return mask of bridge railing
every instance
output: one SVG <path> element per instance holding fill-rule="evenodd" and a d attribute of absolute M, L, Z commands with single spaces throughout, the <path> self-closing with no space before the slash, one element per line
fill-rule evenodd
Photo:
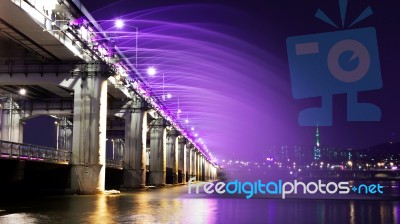
<path fill-rule="evenodd" d="M 108 168 L 121 169 L 122 171 L 123 167 L 123 163 L 124 163 L 122 160 L 108 159 L 106 161 L 106 167 Z"/>
<path fill-rule="evenodd" d="M 64 150 L 57 150 L 54 148 L 39 146 L 35 145 L 12 142 L 0 140 L 0 158 L 7 159 L 15 159 L 37 161 L 55 163 L 59 163 L 68 164 L 71 159 L 71 152 Z M 106 159 L 106 167 L 110 168 L 119 169 L 123 169 L 124 162 L 122 160 L 112 159 Z"/>
<path fill-rule="evenodd" d="M 38 161 L 58 163 L 64 163 L 68 164 L 70 160 L 71 156 L 71 152 L 64 150 L 57 150 L 53 148 L 46 147 L 27 144 L 18 143 L 5 141 L 0 140 L 0 157 L 3 158 L 16 159 L 27 160 Z"/>

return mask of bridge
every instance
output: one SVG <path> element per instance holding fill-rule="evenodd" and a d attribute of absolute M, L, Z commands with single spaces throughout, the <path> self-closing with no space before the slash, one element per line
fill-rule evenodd
<path fill-rule="evenodd" d="M 168 184 L 183 184 L 191 177 L 195 177 L 199 181 L 215 180 L 218 168 L 196 142 L 175 119 L 163 104 L 161 100 L 153 95 L 149 86 L 141 80 L 139 72 L 136 68 L 118 48 L 113 45 L 112 41 L 78 0 L 35 0 L 3 0 L 0 4 L 0 133 L 1 162 L 13 160 L 64 165 L 69 166 L 70 192 L 81 194 L 95 194 L 105 190 L 106 174 L 106 167 L 122 171 L 121 187 L 127 189 L 144 187 L 148 185 L 164 186 Z M 57 130 L 57 148 L 53 148 L 24 144 L 23 131 L 25 122 L 38 116 L 51 116 L 56 120 Z M 106 151 L 107 140 L 112 140 L 112 158 L 107 158 Z"/>

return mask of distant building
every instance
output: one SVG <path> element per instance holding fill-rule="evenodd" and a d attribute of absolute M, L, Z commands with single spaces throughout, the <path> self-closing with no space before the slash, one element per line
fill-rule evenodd
<path fill-rule="evenodd" d="M 265 151 L 262 156 L 266 161 L 272 161 L 287 162 L 289 161 L 301 163 L 303 162 L 305 163 L 310 161 L 312 157 L 310 151 L 311 147 L 297 146 L 299 145 L 290 146 L 284 145 L 282 146 L 274 146 L 268 147 Z"/>
<path fill-rule="evenodd" d="M 315 136 L 314 155 L 313 153 L 314 157 L 313 155 L 314 160 L 320 160 L 321 158 L 321 151 L 319 137 L 319 129 L 317 125 Z"/>

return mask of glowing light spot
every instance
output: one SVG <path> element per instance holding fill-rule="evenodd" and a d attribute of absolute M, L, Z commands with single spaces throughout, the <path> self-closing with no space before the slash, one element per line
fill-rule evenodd
<path fill-rule="evenodd" d="M 124 27 L 124 23 L 121 19 L 117 19 L 115 22 L 115 26 L 118 28 L 123 28 Z"/>
<path fill-rule="evenodd" d="M 157 71 L 155 67 L 151 66 L 147 68 L 147 73 L 149 76 L 153 76 L 156 75 Z"/>
<path fill-rule="evenodd" d="M 25 95 L 27 93 L 26 89 L 23 88 L 19 90 L 19 94 L 21 95 Z"/>

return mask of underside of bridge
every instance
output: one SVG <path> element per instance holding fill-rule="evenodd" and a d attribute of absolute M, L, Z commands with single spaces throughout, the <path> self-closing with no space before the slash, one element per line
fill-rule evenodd
<path fill-rule="evenodd" d="M 60 1 L 51 9 L 37 7 L 33 1 L 5 0 L 0 3 L 0 126 L 1 152 L 0 165 L 15 172 L 10 177 L 2 173 L 12 186 L 32 188 L 32 179 L 38 178 L 38 188 L 45 186 L 47 181 L 61 183 L 56 186 L 72 193 L 89 194 L 102 192 L 107 187 L 130 189 L 152 185 L 163 186 L 167 184 L 185 183 L 192 175 L 198 180 L 207 180 L 215 178 L 216 170 L 198 149 L 186 139 L 145 100 L 131 86 L 130 81 L 121 76 L 110 61 L 106 62 L 99 55 L 99 47 L 85 39 L 81 28 L 65 22 L 82 17 L 91 20 L 85 9 L 74 1 Z M 24 125 L 31 119 L 48 115 L 54 119 L 56 135 L 56 147 L 53 151 L 39 147 L 28 145 L 23 135 Z M 91 21 L 84 28 L 90 30 L 96 29 L 95 21 Z M 38 172 L 55 178 L 39 178 Z M 33 133 L 40 137 L 40 131 Z M 70 155 L 62 159 L 60 155 Z M 39 163 L 44 160 L 51 163 Z M 64 177 L 62 181 L 56 179 Z"/>

